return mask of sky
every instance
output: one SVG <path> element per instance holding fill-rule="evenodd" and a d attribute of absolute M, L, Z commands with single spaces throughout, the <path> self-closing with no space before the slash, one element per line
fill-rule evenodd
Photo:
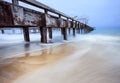
<path fill-rule="evenodd" d="M 120 0 L 36 0 L 58 10 L 63 12 L 68 15 L 72 17 L 77 16 L 80 18 L 87 18 L 89 20 L 88 23 L 90 25 L 94 27 L 101 27 L 99 28 L 105 27 L 103 28 L 107 27 L 105 28 L 110 27 L 120 27 Z"/>
<path fill-rule="evenodd" d="M 77 16 L 79 17 L 77 18 L 87 18 L 88 20 L 88 24 L 91 26 L 99 28 L 120 28 L 120 0 L 36 0 L 47 5 L 64 13 L 72 17 Z"/>

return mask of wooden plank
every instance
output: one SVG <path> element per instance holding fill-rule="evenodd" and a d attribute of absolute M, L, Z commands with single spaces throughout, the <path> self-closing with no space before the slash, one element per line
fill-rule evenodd
<path fill-rule="evenodd" d="M 18 6 L 10 5 L 12 13 L 13 19 L 12 19 L 14 23 L 14 25 L 24 25 L 24 12 L 23 8 Z"/>
<path fill-rule="evenodd" d="M 67 27 L 70 28 L 72 27 L 71 21 L 67 20 Z"/>
<path fill-rule="evenodd" d="M 32 5 L 43 9 L 47 10 L 56 14 L 61 15 L 68 18 L 72 19 L 74 19 L 65 14 L 57 10 L 46 5 L 39 2 L 35 0 L 19 0 L 21 1 Z"/>
<path fill-rule="evenodd" d="M 12 18 L 11 9 L 9 5 L 7 4 L 2 3 L 4 2 L 0 2 L 0 27 L 3 27 L 3 25 L 7 25 L 5 26 L 9 25 L 8 26 L 13 24 Z"/>
<path fill-rule="evenodd" d="M 44 25 L 41 26 L 50 27 L 58 27 L 58 19 L 54 18 L 47 14 L 43 14 L 42 18 L 42 22 L 44 22 Z"/>
<path fill-rule="evenodd" d="M 12 12 L 14 25 L 19 25 L 19 26 L 23 25 L 28 26 L 40 26 L 41 17 L 42 13 L 38 12 L 25 8 L 19 6 L 15 6 L 11 5 Z M 16 7 L 16 11 L 15 9 Z"/>
<path fill-rule="evenodd" d="M 43 25 L 41 26 L 48 27 L 52 27 L 59 28 L 57 27 L 61 28 L 65 28 L 63 27 L 70 28 L 71 26 L 71 22 L 68 21 L 61 18 L 58 19 L 58 18 L 52 16 L 47 14 L 43 14 L 42 19 Z M 69 26 L 68 24 L 69 22 Z"/>
<path fill-rule="evenodd" d="M 72 28 L 75 28 L 75 23 L 76 22 L 72 21 Z"/>
<path fill-rule="evenodd" d="M 39 13 L 34 11 L 34 12 L 30 10 L 26 9 L 24 9 L 24 18 L 23 16 L 24 20 L 23 23 L 24 21 L 24 25 L 31 26 L 40 26 L 41 24 L 41 19 L 42 13 Z"/>
<path fill-rule="evenodd" d="M 18 1 L 20 0 L 12 0 L 13 5 L 18 5 L 20 3 Z"/>
<path fill-rule="evenodd" d="M 3 6 L 4 5 L 0 4 L 0 25 L 3 25 L 5 22 L 4 13 Z"/>
<path fill-rule="evenodd" d="M 67 20 L 65 20 L 61 18 L 59 18 L 58 21 L 58 27 L 63 28 L 68 26 Z"/>

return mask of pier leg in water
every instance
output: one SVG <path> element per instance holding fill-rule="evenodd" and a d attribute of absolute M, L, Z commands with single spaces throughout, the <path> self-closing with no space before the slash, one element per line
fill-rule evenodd
<path fill-rule="evenodd" d="M 27 42 L 31 41 L 30 40 L 29 33 L 29 28 L 27 27 L 23 27 L 24 40 Z"/>
<path fill-rule="evenodd" d="M 82 27 L 81 30 L 81 34 L 84 34 L 84 31 Z"/>
<path fill-rule="evenodd" d="M 4 31 L 4 30 L 1 30 L 2 34 L 6 33 Z"/>
<path fill-rule="evenodd" d="M 67 29 L 65 28 L 63 28 L 63 36 L 64 40 L 67 40 Z"/>
<path fill-rule="evenodd" d="M 63 35 L 63 28 L 61 28 L 61 35 Z"/>
<path fill-rule="evenodd" d="M 52 39 L 53 38 L 52 33 L 52 27 L 49 27 L 48 30 L 49 34 L 49 38 Z"/>
<path fill-rule="evenodd" d="M 69 35 L 71 32 L 71 28 L 68 29 Z"/>
<path fill-rule="evenodd" d="M 78 28 L 77 31 L 78 34 L 80 34 L 80 28 Z"/>
<path fill-rule="evenodd" d="M 77 35 L 75 33 L 75 28 L 73 28 L 73 36 Z"/>
<path fill-rule="evenodd" d="M 42 44 L 43 43 L 47 43 L 47 28 L 45 27 L 40 27 L 41 39 Z"/>

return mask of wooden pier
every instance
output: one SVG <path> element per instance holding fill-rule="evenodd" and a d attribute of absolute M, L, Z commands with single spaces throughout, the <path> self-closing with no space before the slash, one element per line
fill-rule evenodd
<path fill-rule="evenodd" d="M 76 34 L 76 29 L 78 33 L 88 33 L 94 30 L 95 29 L 86 24 L 79 22 L 81 21 L 76 20 L 73 18 L 59 11 L 45 5 L 35 0 L 12 0 L 12 3 L 7 2 L 3 0 L 1 0 L 0 3 L 0 28 L 2 31 L 3 34 L 4 32 L 4 28 L 8 27 L 11 28 L 18 27 L 16 28 L 21 28 L 23 29 L 24 37 L 25 41 L 29 42 L 30 41 L 29 32 L 29 28 L 32 27 L 39 27 L 41 38 L 41 42 L 43 43 L 47 43 L 47 31 L 48 29 L 49 38 L 51 39 L 53 38 L 52 31 L 53 28 L 60 28 L 63 36 L 64 40 L 67 40 L 67 31 L 68 29 L 70 33 L 71 29 L 73 32 L 73 36 L 77 35 Z M 19 1 L 20 1 L 27 4 L 31 5 L 44 10 L 44 12 L 37 11 L 32 9 L 26 8 L 19 5 Z M 51 13 L 55 14 L 56 15 L 48 14 Z"/>

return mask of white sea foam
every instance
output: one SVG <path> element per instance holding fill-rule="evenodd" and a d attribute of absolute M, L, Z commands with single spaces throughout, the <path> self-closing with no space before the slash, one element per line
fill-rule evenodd
<path fill-rule="evenodd" d="M 80 35 L 76 34 L 76 37 L 70 36 L 68 34 L 68 39 L 67 41 L 62 39 L 64 38 L 61 36 L 61 32 L 59 31 L 54 31 L 53 34 L 53 38 L 52 40 L 48 38 L 48 42 L 49 41 L 53 43 L 44 44 L 40 43 L 40 35 L 39 33 L 35 34 L 30 34 L 31 43 L 27 43 L 30 44 L 29 50 L 25 50 L 24 44 L 25 46 L 26 42 L 24 42 L 23 34 L 0 34 L 0 56 L 5 56 L 7 55 L 6 52 L 2 52 L 6 50 L 6 51 L 11 52 L 7 50 L 13 49 L 11 50 L 15 50 L 19 47 L 20 48 L 21 46 L 21 50 L 19 50 L 19 54 L 17 51 L 10 53 L 9 52 L 9 57 L 13 56 L 17 56 L 22 53 L 22 54 L 24 53 L 33 52 L 44 49 L 57 46 L 65 43 L 74 42 L 85 42 L 89 43 L 87 42 L 92 43 L 90 42 L 94 43 L 109 44 L 113 44 L 120 45 L 120 38 L 119 36 L 115 36 L 99 35 L 89 35 L 91 34 L 84 35 Z M 4 49 L 1 47 L 5 47 L 3 46 L 8 47 L 10 48 L 6 48 Z M 11 46 L 13 47 L 9 47 L 9 45 Z M 27 47 L 26 49 L 28 49 Z"/>
<path fill-rule="evenodd" d="M 102 35 L 81 35 L 83 36 L 78 36 L 73 40 L 76 41 L 80 41 L 85 40 L 85 41 L 98 42 L 96 43 L 101 42 L 101 43 L 104 42 L 115 42 L 113 43 L 117 42 L 115 43 L 120 43 L 120 37 L 116 36 L 112 36 Z"/>

